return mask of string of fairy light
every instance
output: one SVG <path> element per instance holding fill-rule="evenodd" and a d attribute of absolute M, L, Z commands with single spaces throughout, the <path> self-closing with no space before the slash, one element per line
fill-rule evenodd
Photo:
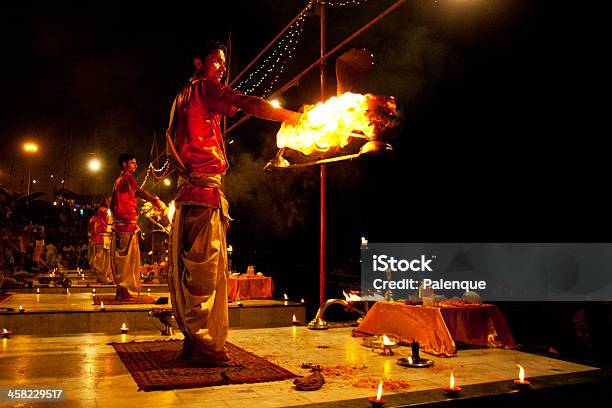
<path fill-rule="evenodd" d="M 333 1 L 311 0 L 300 14 L 294 23 L 288 28 L 286 32 L 279 40 L 273 49 L 257 68 L 256 68 L 244 79 L 236 85 L 236 89 L 240 90 L 246 94 L 257 94 L 260 96 L 265 97 L 272 93 L 288 63 L 293 57 L 294 52 L 298 44 L 302 37 L 306 20 L 317 3 L 333 7 L 338 7 L 354 5 L 360 5 L 368 0 L 343 0 Z"/>
<path fill-rule="evenodd" d="M 171 167 L 170 164 L 170 160 L 166 159 L 165 163 L 163 164 L 161 168 L 157 169 L 153 166 L 153 163 L 149 163 L 149 167 L 148 168 L 144 179 L 140 186 L 141 190 L 146 184 L 151 173 L 158 181 L 165 177 L 168 173 Z M 160 174 L 162 175 L 157 175 Z"/>

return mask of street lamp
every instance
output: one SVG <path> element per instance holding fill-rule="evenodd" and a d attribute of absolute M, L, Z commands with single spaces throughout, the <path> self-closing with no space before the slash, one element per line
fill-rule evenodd
<path fill-rule="evenodd" d="M 89 161 L 88 166 L 91 171 L 96 172 L 101 169 L 101 163 L 98 159 L 94 158 Z"/>
<path fill-rule="evenodd" d="M 26 154 L 28 154 L 28 179 L 27 194 L 30 194 L 31 190 L 31 164 L 33 155 L 37 153 L 38 151 L 38 145 L 32 142 L 28 142 L 23 145 L 23 149 Z"/>

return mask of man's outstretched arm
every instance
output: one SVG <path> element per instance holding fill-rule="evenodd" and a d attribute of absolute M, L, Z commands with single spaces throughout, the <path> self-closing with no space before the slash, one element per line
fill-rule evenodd
<path fill-rule="evenodd" d="M 287 122 L 291 124 L 297 123 L 300 113 L 278 107 L 275 107 L 267 101 L 259 97 L 243 95 L 238 95 L 234 100 L 234 105 L 248 114 L 264 119 L 281 122 Z"/>

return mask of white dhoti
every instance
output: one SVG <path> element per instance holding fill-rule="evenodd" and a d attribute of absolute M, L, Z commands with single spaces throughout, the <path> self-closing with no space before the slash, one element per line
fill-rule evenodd
<path fill-rule="evenodd" d="M 92 270 L 96 273 L 97 281 L 104 284 L 108 284 L 113 283 L 113 276 L 111 268 L 111 262 L 110 249 L 103 243 L 92 243 L 90 247 L 91 253 L 90 261 Z"/>
<path fill-rule="evenodd" d="M 228 357 L 224 350 L 224 345 L 228 335 L 227 258 L 226 231 L 221 209 L 198 206 L 184 206 L 176 209 L 171 236 L 171 254 L 169 276 L 169 286 L 175 318 L 181 331 L 185 336 L 184 352 L 195 360 L 218 362 L 228 361 Z"/>
<path fill-rule="evenodd" d="M 113 231 L 110 253 L 112 254 L 112 260 L 111 262 L 114 281 L 117 286 L 117 291 L 116 295 L 117 299 L 133 297 L 138 296 L 141 284 L 140 279 L 140 253 L 138 239 L 138 232 L 123 232 Z"/>

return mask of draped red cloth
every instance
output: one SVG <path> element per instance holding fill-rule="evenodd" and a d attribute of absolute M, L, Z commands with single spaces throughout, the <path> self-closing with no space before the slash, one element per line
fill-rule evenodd
<path fill-rule="evenodd" d="M 233 276 L 228 279 L 228 298 L 233 301 L 245 299 L 256 299 L 271 298 L 274 288 L 272 277 L 258 276 L 247 278 L 245 275 L 235 277 Z"/>
<path fill-rule="evenodd" d="M 410 342 L 414 339 L 419 342 L 422 350 L 434 355 L 448 357 L 456 355 L 456 346 L 455 341 L 471 345 L 493 347 L 515 347 L 516 345 L 506 320 L 496 306 L 487 304 L 475 306 L 450 306 L 436 307 L 407 305 L 400 303 L 377 302 L 364 318 L 361 324 L 352 333 L 356 336 L 388 334 L 400 337 L 403 341 Z"/>
<path fill-rule="evenodd" d="M 136 193 L 139 189 L 138 183 L 132 174 L 123 171 L 115 181 L 111 203 L 111 209 L 115 222 L 115 228 L 121 232 L 133 232 L 137 230 L 138 213 L 137 208 L 138 200 Z"/>
<path fill-rule="evenodd" d="M 228 165 L 220 122 L 222 116 L 233 116 L 238 109 L 233 106 L 234 98 L 241 93 L 211 80 L 200 78 L 192 81 L 178 93 L 176 104 L 176 113 L 179 125 L 176 131 L 176 137 L 175 141 L 178 153 L 186 168 L 188 173 L 198 173 L 212 175 L 223 174 L 228 170 Z M 189 183 L 179 188 L 178 196 L 175 200 L 176 205 L 202 205 L 213 208 L 219 208 L 220 200 L 218 189 L 209 187 L 198 186 Z"/>

